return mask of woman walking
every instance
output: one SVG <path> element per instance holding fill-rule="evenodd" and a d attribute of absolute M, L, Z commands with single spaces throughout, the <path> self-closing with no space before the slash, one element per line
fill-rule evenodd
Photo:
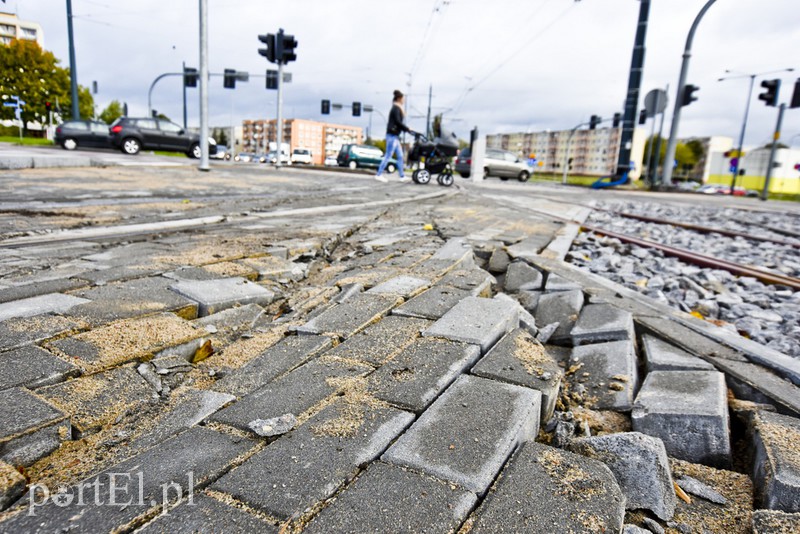
<path fill-rule="evenodd" d="M 404 176 L 404 169 L 403 152 L 399 137 L 401 132 L 408 132 L 413 133 L 404 123 L 404 118 L 405 114 L 403 109 L 404 99 L 403 93 L 396 89 L 393 94 L 393 104 L 388 118 L 386 140 L 386 151 L 375 176 L 376 180 L 385 183 L 389 181 L 382 174 L 387 165 L 390 158 L 396 154 L 397 166 L 400 178 L 400 182 L 406 182 L 410 179 Z"/>

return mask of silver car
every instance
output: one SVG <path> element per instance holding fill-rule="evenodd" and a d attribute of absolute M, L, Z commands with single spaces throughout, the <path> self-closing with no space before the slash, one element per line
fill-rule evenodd
<path fill-rule="evenodd" d="M 515 154 L 502 150 L 491 148 L 487 148 L 483 166 L 484 167 L 483 174 L 484 179 L 493 176 L 498 177 L 502 180 L 507 180 L 510 178 L 515 178 L 523 182 L 528 180 L 532 172 L 532 168 L 527 161 L 520 160 Z M 468 178 L 470 174 L 471 156 L 469 148 L 464 148 L 456 159 L 455 170 L 461 174 L 464 178 Z"/>

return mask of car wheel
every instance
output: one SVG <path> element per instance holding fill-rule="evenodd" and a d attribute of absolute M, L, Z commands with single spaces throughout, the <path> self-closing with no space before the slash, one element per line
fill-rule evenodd
<path fill-rule="evenodd" d="M 201 158 L 202 154 L 202 150 L 199 144 L 200 143 L 193 143 L 190 147 L 189 151 L 187 152 L 187 156 L 194 159 L 198 159 Z"/>
<path fill-rule="evenodd" d="M 133 138 L 125 138 L 122 143 L 122 151 L 127 154 L 132 155 L 138 154 L 141 148 L 141 143 L 137 139 Z"/>
<path fill-rule="evenodd" d="M 485 167 L 483 173 L 483 178 L 486 179 L 490 176 L 490 172 L 488 167 Z"/>
<path fill-rule="evenodd" d="M 396 167 L 394 164 L 390 163 L 386 165 L 386 172 L 388 172 L 390 174 L 394 173 L 396 171 Z"/>
<path fill-rule="evenodd" d="M 518 180 L 521 182 L 525 182 L 529 179 L 530 175 L 527 171 L 521 171 L 519 175 L 518 176 Z"/>
<path fill-rule="evenodd" d="M 501 176 L 499 177 L 501 181 L 507 181 L 509 178 L 506 176 Z"/>
<path fill-rule="evenodd" d="M 66 150 L 74 150 L 78 147 L 77 141 L 73 138 L 66 138 L 62 143 L 62 147 Z"/>
<path fill-rule="evenodd" d="M 357 169 L 358 165 L 356 161 L 350 161 L 348 165 L 349 168 L 352 169 Z"/>

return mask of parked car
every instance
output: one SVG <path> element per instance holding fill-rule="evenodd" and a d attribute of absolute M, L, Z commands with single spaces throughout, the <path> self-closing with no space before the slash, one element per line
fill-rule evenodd
<path fill-rule="evenodd" d="M 224 145 L 217 145 L 216 149 L 216 153 L 215 153 L 209 157 L 222 160 L 230 160 L 232 157 L 231 151 L 229 151 L 228 147 Z"/>
<path fill-rule="evenodd" d="M 515 178 L 522 182 L 527 181 L 530 177 L 532 170 L 527 161 L 520 160 L 518 156 L 510 152 L 498 149 L 488 148 L 484 157 L 483 170 L 483 175 L 484 179 L 494 175 L 502 180 L 507 180 L 510 178 Z M 469 178 L 471 170 L 471 156 L 469 148 L 464 148 L 459 154 L 456 159 L 455 169 L 462 177 Z"/>
<path fill-rule="evenodd" d="M 469 147 L 467 147 L 462 149 L 459 153 L 456 158 L 455 165 L 455 171 L 459 173 L 462 177 L 466 178 L 470 178 L 471 166 L 471 152 Z"/>
<path fill-rule="evenodd" d="M 257 161 L 255 154 L 246 152 L 242 152 L 233 157 L 234 161 L 239 162 L 250 162 Z"/>
<path fill-rule="evenodd" d="M 347 167 L 351 169 L 364 168 L 378 168 L 383 158 L 384 154 L 379 148 L 370 145 L 352 144 L 344 144 L 341 149 L 337 157 L 337 164 L 342 167 Z M 386 172 L 393 173 L 397 168 L 397 161 L 391 157 L 386 167 Z"/>
<path fill-rule="evenodd" d="M 200 135 L 187 132 L 180 126 L 166 119 L 121 117 L 114 121 L 110 127 L 111 141 L 112 145 L 131 155 L 138 154 L 143 149 L 183 152 L 189 157 L 196 158 L 201 158 Z M 209 155 L 216 154 L 216 142 L 209 136 Z"/>
<path fill-rule="evenodd" d="M 277 164 L 278 158 L 278 151 L 271 151 L 266 155 L 265 162 L 273 164 Z M 287 153 L 281 152 L 281 165 L 291 165 L 291 161 L 290 157 Z"/>
<path fill-rule="evenodd" d="M 66 121 L 57 127 L 55 133 L 55 143 L 62 146 L 65 150 L 74 150 L 80 147 L 90 147 L 111 148 L 109 132 L 109 128 L 107 124 L 101 121 L 83 120 Z"/>
<path fill-rule="evenodd" d="M 705 184 L 696 189 L 694 193 L 705 194 L 723 194 L 722 186 L 718 184 Z"/>
<path fill-rule="evenodd" d="M 327 155 L 324 161 L 324 165 L 327 166 L 338 166 L 338 164 L 337 157 L 333 155 Z"/>
<path fill-rule="evenodd" d="M 305 164 L 310 165 L 312 162 L 312 153 L 309 149 L 303 148 L 296 148 L 292 150 L 291 159 L 291 164 Z"/>
<path fill-rule="evenodd" d="M 706 184 L 694 190 L 695 192 L 705 194 L 716 194 L 729 195 L 731 194 L 729 185 L 719 184 Z M 759 197 L 759 192 L 755 190 L 745 188 L 740 186 L 735 186 L 733 192 L 733 196 Z"/>

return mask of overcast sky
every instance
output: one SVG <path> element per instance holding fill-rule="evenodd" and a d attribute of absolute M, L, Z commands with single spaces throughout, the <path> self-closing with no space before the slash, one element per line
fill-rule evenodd
<path fill-rule="evenodd" d="M 209 64 L 213 74 L 231 68 L 262 75 L 273 66 L 257 53 L 258 35 L 283 29 L 298 39 L 297 60 L 286 68 L 294 77 L 284 90 L 284 116 L 368 126 L 369 114 L 352 118 L 349 105 L 354 101 L 372 105 L 386 115 L 394 88 L 410 93 L 410 127 L 424 131 L 429 86 L 433 87 L 433 113 L 444 112 L 446 125 L 464 139 L 474 125 L 484 133 L 568 129 L 596 114 L 607 117 L 623 109 L 640 2 L 633 0 L 209 0 Z M 718 82 L 728 68 L 741 75 L 796 68 L 764 77 L 782 79 L 781 101 L 788 102 L 800 70 L 800 2 L 796 0 L 717 0 L 702 20 L 694 41 L 688 82 L 699 86 L 698 101 L 683 109 L 679 136 L 725 135 L 738 140 L 745 109 L 749 77 Z M 99 109 L 113 99 L 128 102 L 130 115 L 146 115 L 148 87 L 160 73 L 180 71 L 182 61 L 197 68 L 199 55 L 198 0 L 72 0 L 79 83 L 86 86 L 97 80 Z M 648 90 L 669 85 L 670 95 L 665 135 L 669 134 L 669 124 L 687 32 L 706 0 L 652 0 L 647 35 L 644 74 L 639 109 Z M 276 92 L 265 90 L 263 78 L 255 78 L 231 91 L 222 87 L 222 78 L 212 78 L 210 93 L 211 124 L 216 127 L 246 118 L 274 118 Z M 46 46 L 69 67 L 65 0 L 6 0 L 0 10 L 17 13 L 20 18 L 42 24 Z M 764 144 L 770 141 L 778 112 L 758 100 L 760 77 L 755 83 L 745 145 Z M 181 123 L 181 83 L 178 77 L 161 80 L 153 92 L 153 107 Z M 800 148 L 800 109 L 785 112 L 783 142 Z M 189 89 L 189 124 L 198 125 L 198 89 Z M 320 99 L 346 104 L 326 118 L 320 114 Z M 371 121 L 376 136 L 382 136 L 385 123 L 377 112 Z"/>

